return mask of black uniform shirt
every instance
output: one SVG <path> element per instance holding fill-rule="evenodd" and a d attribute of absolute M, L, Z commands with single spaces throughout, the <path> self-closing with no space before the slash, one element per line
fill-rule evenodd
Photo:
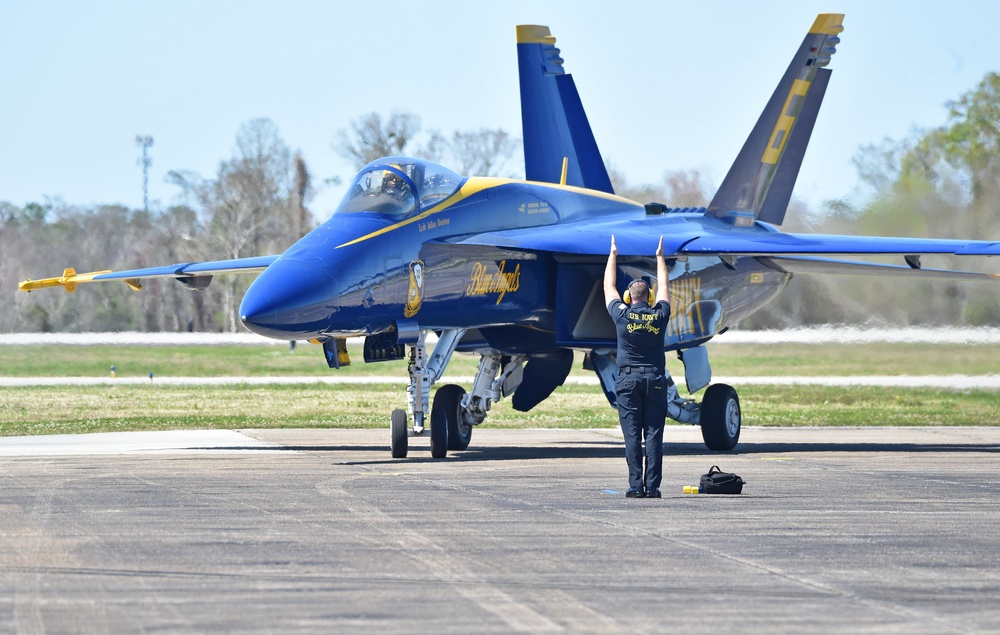
<path fill-rule="evenodd" d="M 619 368 L 630 366 L 651 366 L 656 369 L 658 374 L 663 374 L 666 359 L 663 350 L 666 327 L 670 313 L 669 303 L 660 300 L 652 307 L 643 302 L 630 306 L 619 300 L 614 300 L 608 304 L 608 311 L 615 323 L 617 332 L 617 364 Z"/>

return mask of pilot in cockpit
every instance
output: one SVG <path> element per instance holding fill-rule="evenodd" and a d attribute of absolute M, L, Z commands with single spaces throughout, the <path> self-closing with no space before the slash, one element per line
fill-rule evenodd
<path fill-rule="evenodd" d="M 383 174 L 381 193 L 401 200 L 408 195 L 408 188 L 399 175 L 389 170 L 385 170 Z"/>

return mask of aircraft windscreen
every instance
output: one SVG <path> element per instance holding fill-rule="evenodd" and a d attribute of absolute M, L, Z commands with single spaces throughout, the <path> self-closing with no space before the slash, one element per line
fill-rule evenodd
<path fill-rule="evenodd" d="M 424 208 L 445 199 L 457 190 L 462 181 L 462 177 L 436 164 L 408 158 L 388 158 L 368 165 L 358 174 L 338 208 L 336 213 L 373 212 L 396 216 L 405 215 L 419 208 Z"/>

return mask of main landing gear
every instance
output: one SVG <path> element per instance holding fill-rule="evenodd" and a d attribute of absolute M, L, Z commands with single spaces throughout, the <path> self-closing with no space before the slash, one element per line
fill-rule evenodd
<path fill-rule="evenodd" d="M 700 409 L 700 422 L 703 439 L 708 449 L 715 451 L 729 451 L 735 448 L 739 440 L 741 425 L 741 412 L 739 400 L 736 390 L 727 384 L 715 384 L 708 387 L 703 398 Z"/>
<path fill-rule="evenodd" d="M 735 389 L 725 384 L 710 385 L 711 373 L 707 355 L 702 347 L 684 351 L 685 377 L 689 392 L 696 392 L 708 385 L 701 403 L 680 397 L 673 381 L 668 381 L 667 396 L 667 416 L 680 423 L 700 426 L 706 447 L 713 451 L 731 451 L 737 446 L 740 435 L 742 419 L 740 403 Z M 596 372 L 610 403 L 614 406 L 617 401 L 614 388 L 618 370 L 613 351 L 598 352 L 594 350 L 586 360 L 587 366 Z"/>
<path fill-rule="evenodd" d="M 445 458 L 448 451 L 464 451 L 470 444 L 473 428 L 484 421 L 493 403 L 515 391 L 523 379 L 527 356 L 507 358 L 494 348 L 479 349 L 480 361 L 470 392 L 455 384 L 447 384 L 438 388 L 431 403 L 429 388 L 441 378 L 466 329 L 442 330 L 429 356 L 425 342 L 429 331 L 413 328 L 407 345 L 409 360 L 408 410 L 396 409 L 391 414 L 391 454 L 393 458 L 406 458 L 410 436 L 423 436 L 428 425 L 432 458 Z M 671 380 L 668 387 L 668 416 L 680 423 L 700 426 L 705 444 L 712 451 L 731 451 L 738 445 L 742 420 L 740 402 L 735 389 L 725 384 L 715 384 L 708 387 L 700 404 L 680 397 Z M 699 390 L 710 382 L 711 372 L 707 364 L 707 356 L 689 348 L 684 357 L 689 392 Z M 612 355 L 592 353 L 588 360 L 592 369 L 596 371 L 611 403 L 615 403 L 614 387 L 617 368 Z"/>
<path fill-rule="evenodd" d="M 708 387 L 700 405 L 689 399 L 684 399 L 679 396 L 675 385 L 671 381 L 668 388 L 668 417 L 684 424 L 700 425 L 703 439 L 708 449 L 715 451 L 730 451 L 738 444 L 741 425 L 741 412 L 738 396 L 734 388 L 725 384 L 715 384 Z"/>
<path fill-rule="evenodd" d="M 465 450 L 470 444 L 473 427 L 484 421 L 493 402 L 514 391 L 522 378 L 520 371 L 527 358 L 523 356 L 515 357 L 503 366 L 501 353 L 493 349 L 481 349 L 479 366 L 470 393 L 457 384 L 447 384 L 439 388 L 434 395 L 432 408 L 428 408 L 430 400 L 430 387 L 440 379 L 465 330 L 455 329 L 441 332 L 429 358 L 425 344 L 427 331 L 421 331 L 416 343 L 409 345 L 409 385 L 407 389 L 408 404 L 413 423 L 412 429 L 408 429 L 408 412 L 402 409 L 393 410 L 391 417 L 391 454 L 393 458 L 406 458 L 409 436 L 423 436 L 429 413 L 431 454 L 433 458 L 445 458 L 449 450 L 456 451 Z"/>

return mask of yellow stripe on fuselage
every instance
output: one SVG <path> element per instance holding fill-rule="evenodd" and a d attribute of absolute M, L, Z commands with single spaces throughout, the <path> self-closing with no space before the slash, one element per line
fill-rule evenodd
<path fill-rule="evenodd" d="M 337 248 L 347 247 L 387 233 L 443 212 L 449 209 L 458 203 L 474 195 L 490 189 L 510 184 L 528 184 L 578 193 L 593 197 L 639 205 L 633 201 L 616 195 L 574 186 L 554 184 L 552 183 L 490 177 L 470 177 L 456 193 L 441 203 L 415 216 L 357 238 L 337 246 Z"/>
<path fill-rule="evenodd" d="M 787 96 L 780 115 L 773 131 L 761 160 L 763 163 L 772 164 L 777 163 L 786 144 L 797 114 L 788 114 L 789 107 L 796 96 L 804 98 L 811 83 L 797 78 L 793 83 L 792 87 Z"/>
<path fill-rule="evenodd" d="M 337 248 L 350 246 L 422 220 L 428 217 L 441 212 L 459 202 L 487 189 L 508 183 L 513 181 L 508 179 L 492 178 L 469 178 L 457 192 L 441 203 L 415 216 L 337 246 Z"/>

